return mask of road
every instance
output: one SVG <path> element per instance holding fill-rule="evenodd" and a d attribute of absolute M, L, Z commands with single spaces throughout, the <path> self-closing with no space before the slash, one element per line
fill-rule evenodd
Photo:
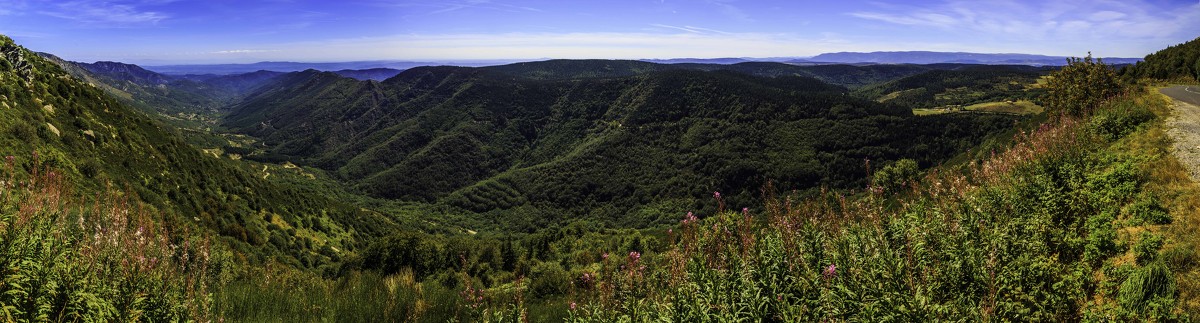
<path fill-rule="evenodd" d="M 1166 122 L 1168 135 L 1173 139 L 1174 153 L 1189 171 L 1190 177 L 1194 180 L 1200 182 L 1200 86 L 1185 86 L 1181 85 L 1160 89 L 1160 92 L 1174 99 L 1172 106 L 1173 112 Z"/>
<path fill-rule="evenodd" d="M 1174 99 L 1188 103 L 1194 106 L 1200 106 L 1200 86 L 1175 85 L 1171 87 L 1160 89 L 1160 92 Z"/>

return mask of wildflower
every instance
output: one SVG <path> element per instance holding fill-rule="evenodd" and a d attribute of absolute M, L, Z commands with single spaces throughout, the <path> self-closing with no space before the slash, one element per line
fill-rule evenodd
<path fill-rule="evenodd" d="M 574 302 L 571 302 L 570 305 L 570 309 L 572 310 L 576 310 L 577 306 L 578 305 Z"/>
<path fill-rule="evenodd" d="M 742 210 L 742 212 L 744 216 L 748 216 L 748 207 L 744 207 Z"/>
<path fill-rule="evenodd" d="M 832 278 L 836 276 L 836 270 L 837 268 L 835 264 L 830 264 L 823 272 L 824 277 L 828 279 Z"/>
<path fill-rule="evenodd" d="M 13 162 L 15 157 L 11 155 L 9 155 L 5 157 L 5 159 L 8 163 L 12 163 Z"/>
<path fill-rule="evenodd" d="M 688 212 L 684 219 L 680 222 L 683 224 L 691 223 L 697 221 L 697 217 L 691 212 Z"/>
<path fill-rule="evenodd" d="M 629 258 L 633 261 L 635 262 L 639 260 L 641 256 L 641 255 L 639 252 L 635 251 L 631 251 L 629 254 Z"/>
<path fill-rule="evenodd" d="M 715 199 L 721 199 L 721 195 L 719 191 L 714 191 L 714 195 L 713 195 Z"/>
<path fill-rule="evenodd" d="M 607 260 L 609 258 L 609 254 L 606 252 L 602 254 L 602 260 Z"/>

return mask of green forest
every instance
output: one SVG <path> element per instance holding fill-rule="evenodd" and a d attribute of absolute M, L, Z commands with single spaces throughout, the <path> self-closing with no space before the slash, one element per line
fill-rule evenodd
<path fill-rule="evenodd" d="M 1164 124 L 1172 103 L 1156 90 L 1169 82 L 1197 84 L 1195 58 L 1200 39 L 1152 54 L 1140 63 L 1118 69 L 1086 56 L 1060 68 L 958 64 L 913 65 L 659 64 L 635 61 L 556 60 L 474 68 L 441 66 L 411 68 L 385 81 L 361 81 L 322 71 L 174 77 L 119 63 L 75 63 L 25 49 L 5 36 L 0 38 L 0 251 L 0 319 L 7 321 L 232 321 L 468 322 L 757 321 L 1188 321 L 1200 312 L 1200 283 L 1195 236 L 1200 227 L 1200 191 L 1173 155 Z M 919 116 L 913 110 L 1020 100 L 1041 106 L 1039 114 L 958 110 Z"/>

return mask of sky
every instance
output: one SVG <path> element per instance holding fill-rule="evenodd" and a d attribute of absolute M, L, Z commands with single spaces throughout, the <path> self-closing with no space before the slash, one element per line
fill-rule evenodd
<path fill-rule="evenodd" d="M 751 0 L 618 0 L 596 1 L 560 0 L 159 0 L 0 0 L 0 31 L 28 48 L 83 62 L 105 60 L 144 64 L 246 63 L 262 61 L 327 62 L 369 60 L 438 61 L 505 59 L 581 58 L 630 59 L 748 57 L 806 57 L 826 52 L 927 50 L 993 53 L 1022 53 L 1067 56 L 1141 57 L 1163 48 L 1200 37 L 1200 0 L 979 0 L 882 1 L 828 0 L 755 1 Z"/>

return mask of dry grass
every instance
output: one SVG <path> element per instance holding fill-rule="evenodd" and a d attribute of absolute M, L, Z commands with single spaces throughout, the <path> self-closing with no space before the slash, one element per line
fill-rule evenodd
<path fill-rule="evenodd" d="M 1021 101 L 990 102 L 971 105 L 963 108 L 967 111 L 977 111 L 1001 113 L 1024 114 L 1036 114 L 1044 112 L 1044 108 L 1030 101 L 1020 100 Z"/>
<path fill-rule="evenodd" d="M 1145 131 L 1130 137 L 1118 147 L 1113 147 L 1127 153 L 1150 159 L 1144 164 L 1149 177 L 1145 188 L 1159 197 L 1172 216 L 1173 223 L 1156 229 L 1168 238 L 1163 250 L 1169 250 L 1173 248 L 1190 248 L 1193 255 L 1200 254 L 1200 216 L 1200 186 L 1190 178 L 1188 170 L 1171 152 L 1172 139 L 1167 134 L 1165 120 L 1171 113 L 1170 100 L 1153 89 L 1147 89 L 1151 94 L 1139 97 L 1139 104 L 1150 108 L 1159 118 Z M 1200 268 L 1192 268 L 1176 277 L 1180 288 L 1180 305 L 1185 313 L 1200 313 Z"/>

